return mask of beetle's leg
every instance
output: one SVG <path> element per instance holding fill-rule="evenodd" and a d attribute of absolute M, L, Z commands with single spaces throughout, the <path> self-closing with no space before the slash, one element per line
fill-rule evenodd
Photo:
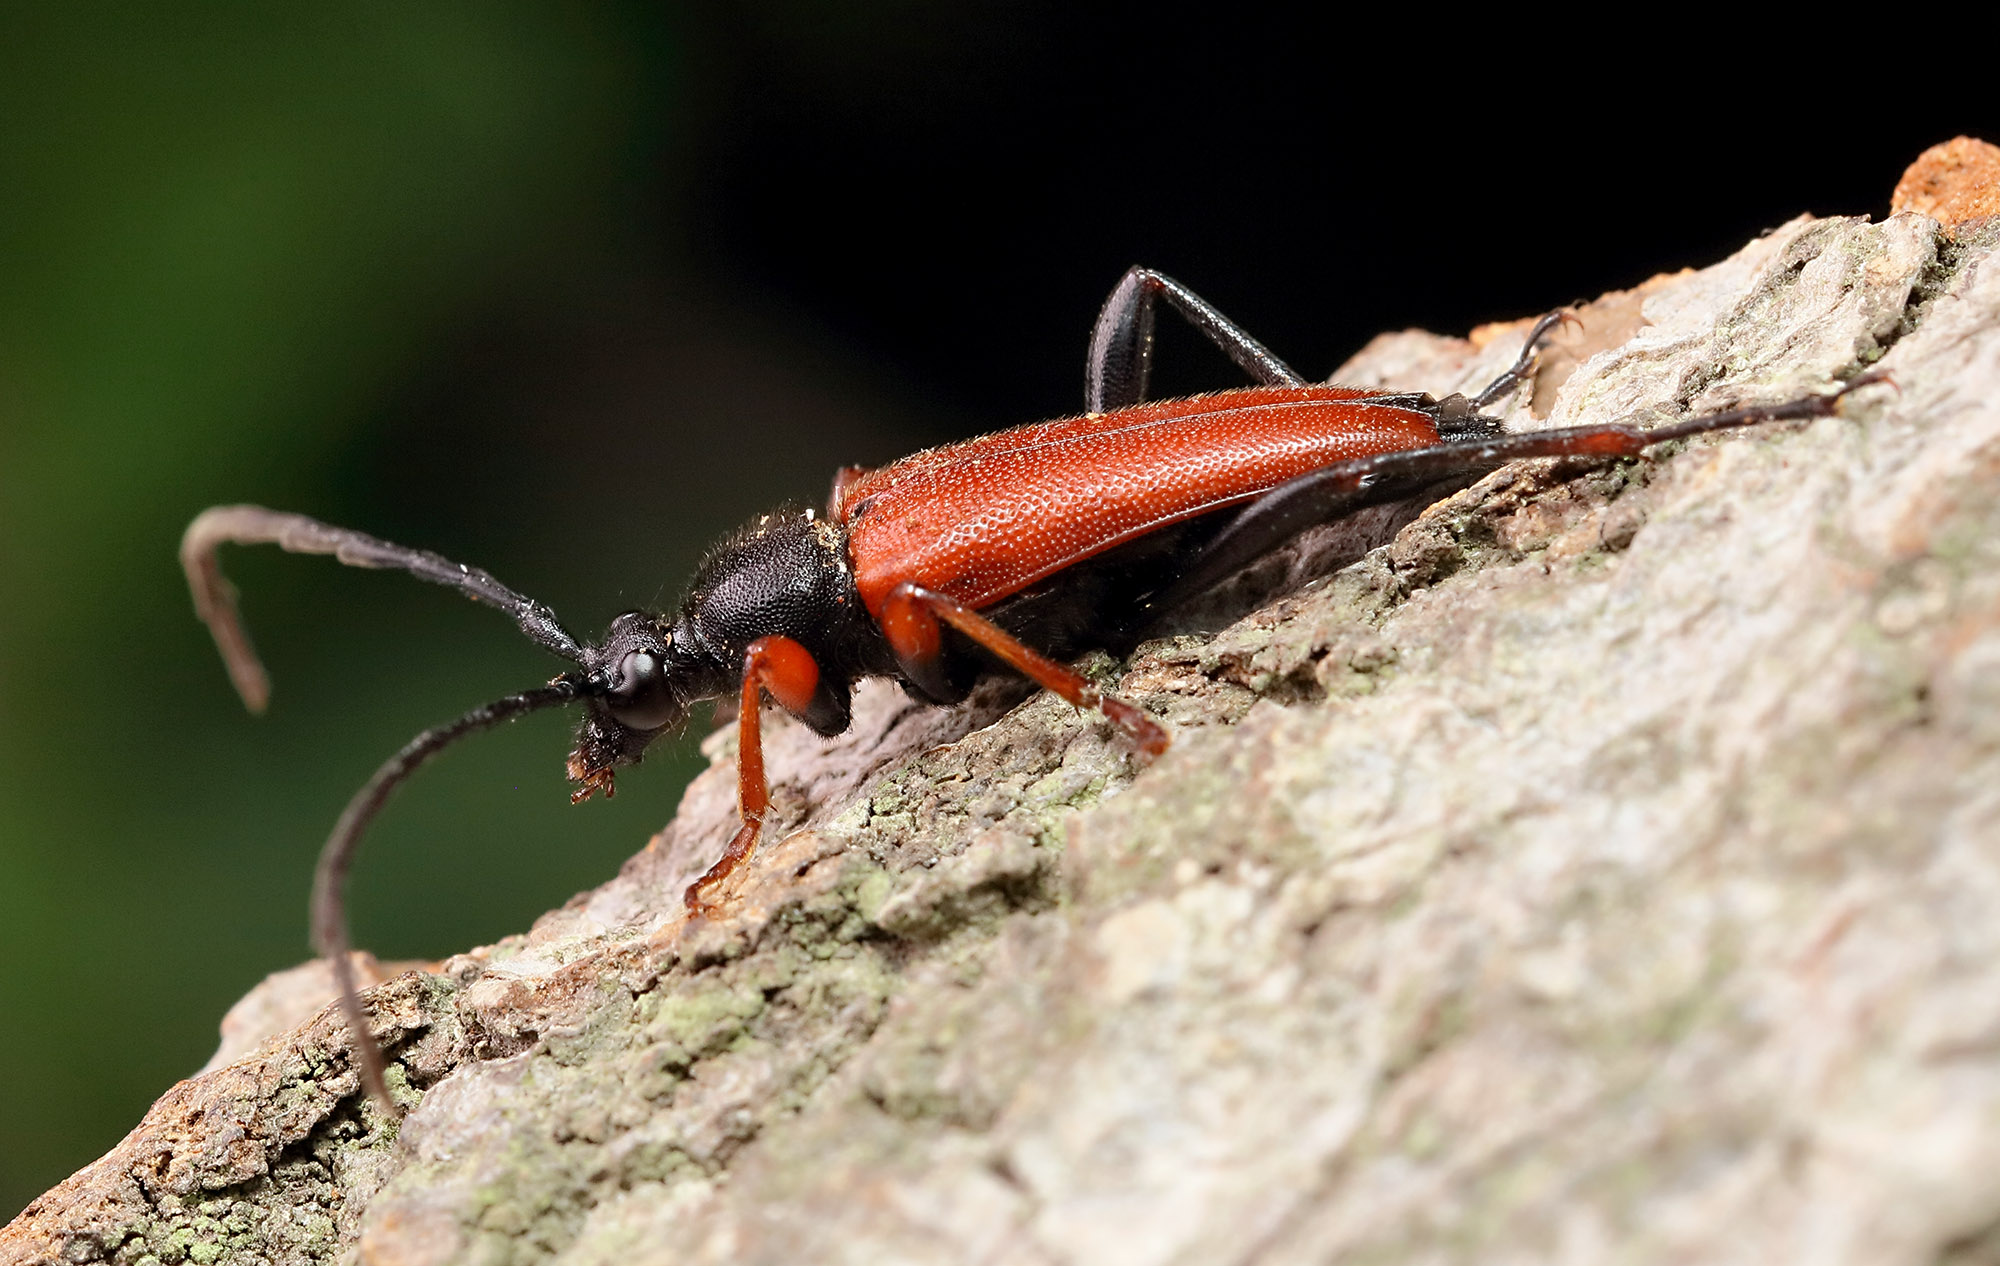
<path fill-rule="evenodd" d="M 1629 457 L 1666 440 L 1774 421 L 1818 418 L 1836 414 L 1839 401 L 1851 391 L 1886 379 L 1869 374 L 1835 391 L 1768 406 L 1752 406 L 1704 415 L 1649 429 L 1621 423 L 1495 436 L 1388 453 L 1333 465 L 1296 477 L 1261 496 L 1218 533 L 1180 576 L 1148 602 L 1149 615 L 1163 614 L 1220 581 L 1304 529 L 1373 505 L 1404 498 L 1445 480 L 1483 473 L 1515 460 L 1550 456 Z"/>
<path fill-rule="evenodd" d="M 1501 434 L 1501 419 L 1484 416 L 1481 411 L 1515 390 L 1532 374 L 1551 333 L 1561 324 L 1582 324 L 1573 314 L 1561 309 L 1543 315 L 1533 326 L 1516 359 L 1505 371 L 1473 397 L 1455 394 L 1429 404 L 1422 410 L 1432 415 L 1442 437 L 1447 440 L 1472 439 Z"/>
<path fill-rule="evenodd" d="M 1549 337 L 1559 325 L 1574 324 L 1581 328 L 1581 321 L 1567 309 L 1558 309 L 1541 316 L 1531 329 L 1515 362 L 1469 401 L 1474 410 L 1484 409 L 1514 390 L 1534 369 Z"/>
<path fill-rule="evenodd" d="M 706 914 L 715 907 L 708 897 L 735 872 L 752 850 L 770 802 L 761 746 L 760 705 L 764 693 L 790 712 L 804 712 L 811 707 L 818 692 L 820 669 L 808 650 L 792 638 L 776 635 L 755 639 L 746 650 L 739 709 L 739 748 L 738 757 L 740 829 L 720 859 L 683 894 L 690 914 Z"/>
<path fill-rule="evenodd" d="M 1306 380 L 1205 300 L 1177 281 L 1150 269 L 1135 267 L 1128 270 L 1108 297 L 1094 325 L 1086 369 L 1086 409 L 1093 414 L 1138 403 L 1145 399 L 1153 352 L 1155 298 L 1165 298 L 1181 315 L 1218 345 L 1252 378 L 1264 385 L 1303 385 Z"/>
<path fill-rule="evenodd" d="M 1080 708 L 1097 708 L 1149 755 L 1159 755 L 1170 744 L 1167 732 L 1140 708 L 1116 696 L 1101 692 L 1079 673 L 1031 649 L 987 618 L 949 597 L 906 582 L 895 587 L 884 601 L 880 625 L 903 670 L 920 685 L 940 674 L 942 650 L 939 619 L 948 624 L 1045 689 Z"/>
<path fill-rule="evenodd" d="M 857 465 L 848 465 L 839 468 L 835 473 L 829 493 L 826 513 L 829 520 L 841 523 L 844 519 L 848 491 L 857 482 L 872 472 L 874 468 Z"/>
<path fill-rule="evenodd" d="M 1407 479 L 1369 478 L 1365 469 L 1356 478 L 1355 469 L 1372 467 L 1378 458 L 1366 458 L 1306 473 L 1276 487 L 1246 506 L 1202 548 L 1173 580 L 1146 600 L 1142 614 L 1127 633 L 1142 634 L 1154 621 L 1226 579 L 1310 527 L 1335 521 L 1367 508 L 1411 497 L 1452 477 L 1485 472 L 1503 463 L 1496 461 L 1477 463 L 1457 458 L 1446 471 Z M 1434 454 L 1438 447 L 1411 451 Z"/>

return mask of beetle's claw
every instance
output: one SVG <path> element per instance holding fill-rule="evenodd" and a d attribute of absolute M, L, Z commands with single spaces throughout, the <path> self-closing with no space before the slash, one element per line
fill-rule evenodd
<path fill-rule="evenodd" d="M 1544 350 L 1555 332 L 1562 327 L 1574 327 L 1580 331 L 1584 328 L 1583 322 L 1569 307 L 1553 309 L 1537 319 L 1531 330 L 1523 350 L 1525 355 L 1531 354 L 1537 356 Z"/>

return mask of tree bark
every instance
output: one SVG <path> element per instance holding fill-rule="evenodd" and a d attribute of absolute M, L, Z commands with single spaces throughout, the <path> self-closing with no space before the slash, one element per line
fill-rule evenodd
<path fill-rule="evenodd" d="M 0 1235 L 5 1262 L 234 1263 L 1326 1262 L 1332 1259 L 1959 1262 L 2000 1259 L 2000 290 L 1995 221 L 1795 220 L 1720 263 L 1600 298 L 1508 416 L 1511 429 L 1668 417 L 1819 392 L 1873 368 L 1897 384 L 1851 395 L 1840 417 L 1700 439 L 1610 466 L 1519 463 L 1426 508 L 1319 535 L 1235 587 L 1293 590 L 1214 633 L 1187 632 L 1095 669 L 1172 726 L 1174 748 L 1147 765 L 1094 714 L 998 688 L 963 710 L 922 709 L 880 683 L 862 693 L 854 730 L 829 744 L 780 719 L 767 726 L 775 815 L 729 917 L 685 923 L 678 896 L 733 831 L 733 739 L 718 734 L 675 819 L 612 879 L 506 941 L 379 984 L 366 996 L 410 1114 L 390 1124 L 359 1094 L 337 1011 L 239 1040 L 216 1067 L 171 1089 L 117 1149 L 35 1202 Z M 1525 322 L 1458 338 L 1385 334 L 1341 370 L 1342 380 L 1445 393 L 1488 380 L 1516 351 Z M 310 971 L 268 990 L 318 1004 L 324 980 Z M 1331 575 L 1297 583 L 1373 541 L 1394 537 Z"/>

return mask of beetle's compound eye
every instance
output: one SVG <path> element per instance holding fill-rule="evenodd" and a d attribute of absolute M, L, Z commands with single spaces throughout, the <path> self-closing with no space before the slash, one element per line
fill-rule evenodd
<path fill-rule="evenodd" d="M 653 730 L 669 724 L 680 715 L 679 705 L 668 686 L 665 667 L 660 657 L 651 651 L 636 650 L 627 653 L 619 663 L 617 682 L 606 697 L 606 706 L 615 720 L 634 730 Z"/>

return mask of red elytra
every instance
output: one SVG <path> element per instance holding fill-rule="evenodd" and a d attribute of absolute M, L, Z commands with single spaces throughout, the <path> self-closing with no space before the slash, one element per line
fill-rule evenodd
<path fill-rule="evenodd" d="M 889 591 L 909 582 L 980 609 L 1074 565 L 1163 527 L 1249 501 L 1302 474 L 1354 459 L 1440 444 L 1436 420 L 1418 410 L 1362 401 L 1382 393 L 1334 384 L 1240 389 L 1034 424 L 920 452 L 840 484 L 833 510 L 846 535 L 857 590 L 878 621 Z"/>

